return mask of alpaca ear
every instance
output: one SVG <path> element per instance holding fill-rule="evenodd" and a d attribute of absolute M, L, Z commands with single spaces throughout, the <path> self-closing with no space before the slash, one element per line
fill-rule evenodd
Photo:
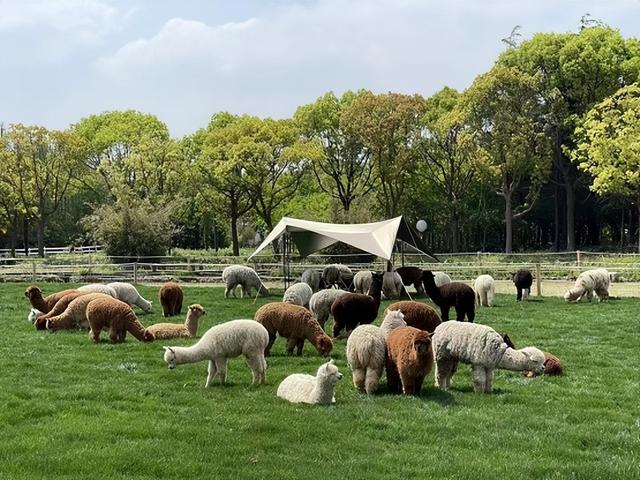
<path fill-rule="evenodd" d="M 331 358 L 328 363 L 332 365 L 334 364 L 334 360 L 335 359 Z"/>

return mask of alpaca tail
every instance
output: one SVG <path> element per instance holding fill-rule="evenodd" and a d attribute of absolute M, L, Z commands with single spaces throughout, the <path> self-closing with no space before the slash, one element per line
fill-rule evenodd
<path fill-rule="evenodd" d="M 127 331 L 131 333 L 134 337 L 140 341 L 147 342 L 151 342 L 155 340 L 155 335 L 151 332 L 146 329 L 137 319 L 134 314 L 129 316 L 127 323 Z"/>

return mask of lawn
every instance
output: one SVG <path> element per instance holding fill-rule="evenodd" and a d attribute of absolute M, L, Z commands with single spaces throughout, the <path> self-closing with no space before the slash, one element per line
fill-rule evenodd
<path fill-rule="evenodd" d="M 90 344 L 86 332 L 37 332 L 26 320 L 29 306 L 23 295 L 26 284 L 3 284 L 0 290 L 2 352 L 0 479 L 170 478 L 251 479 L 504 478 L 640 478 L 640 376 L 638 371 L 640 327 L 640 298 L 614 299 L 607 303 L 568 305 L 560 298 L 542 298 L 517 305 L 515 295 L 497 295 L 498 307 L 480 309 L 475 320 L 510 334 L 517 346 L 536 345 L 557 355 L 565 364 L 566 376 L 528 379 L 515 372 L 496 371 L 493 395 L 473 394 L 468 365 L 460 368 L 450 392 L 436 390 L 431 373 L 419 398 L 388 395 L 384 389 L 372 398 L 354 391 L 345 357 L 345 341 L 338 342 L 332 356 L 346 377 L 338 384 L 335 407 L 295 406 L 276 398 L 277 385 L 286 375 L 296 372 L 314 373 L 323 360 L 307 342 L 303 357 L 285 357 L 283 340 L 276 341 L 273 356 L 268 358 L 267 386 L 250 387 L 251 374 L 241 358 L 230 362 L 229 385 L 205 388 L 206 362 L 179 366 L 170 372 L 162 359 L 162 344 L 190 345 L 192 339 L 141 344 L 129 335 L 125 344 Z M 199 333 L 213 325 L 234 318 L 251 318 L 260 304 L 280 299 L 275 294 L 268 298 L 224 300 L 222 288 L 185 287 L 185 305 L 198 302 L 207 308 Z M 157 305 L 152 314 L 138 316 L 145 325 L 163 320 Z M 157 300 L 157 287 L 139 287 L 144 297 Z M 45 295 L 68 286 L 46 284 Z"/>

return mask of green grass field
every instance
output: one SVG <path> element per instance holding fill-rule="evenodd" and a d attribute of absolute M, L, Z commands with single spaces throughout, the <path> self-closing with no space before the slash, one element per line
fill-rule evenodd
<path fill-rule="evenodd" d="M 585 478 L 604 479 L 640 478 L 640 378 L 638 367 L 640 356 L 640 299 L 614 299 L 607 303 L 568 305 L 558 298 L 546 298 L 516 305 L 515 295 L 498 295 L 498 307 L 480 309 L 475 320 L 510 334 L 517 346 L 536 345 L 557 355 L 565 364 L 566 376 L 526 379 L 516 372 L 496 371 L 493 395 L 473 394 L 469 366 L 461 366 L 449 393 L 435 389 L 431 373 L 419 398 L 388 395 L 383 388 L 372 398 L 354 391 L 345 357 L 345 341 L 337 343 L 332 355 L 345 377 L 338 385 L 335 407 L 295 406 L 276 398 L 277 384 L 291 372 L 314 373 L 323 360 L 307 342 L 303 357 L 285 357 L 283 341 L 277 340 L 273 356 L 268 358 L 267 386 L 250 387 L 251 375 L 242 358 L 230 362 L 229 385 L 204 388 L 207 362 L 179 366 L 170 372 L 162 359 L 162 345 L 195 343 L 187 340 L 141 344 L 129 335 L 125 344 L 90 344 L 86 332 L 37 332 L 26 320 L 29 305 L 23 295 L 25 284 L 3 284 L 0 290 L 1 372 L 0 409 L 0 479 L 171 478 L 247 479 L 508 478 Z M 234 318 L 251 318 L 259 305 L 280 298 L 224 300 L 222 288 L 185 288 L 185 305 L 198 302 L 208 309 L 199 333 L 217 323 Z M 157 305 L 153 314 L 138 316 L 145 325 L 162 320 Z M 143 295 L 156 301 L 157 288 L 139 287 Z M 45 295 L 68 286 L 45 284 Z"/>

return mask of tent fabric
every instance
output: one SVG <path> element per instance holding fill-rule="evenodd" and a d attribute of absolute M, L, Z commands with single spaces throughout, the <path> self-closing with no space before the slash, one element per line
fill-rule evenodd
<path fill-rule="evenodd" d="M 291 239 L 296 246 L 301 256 L 306 256 L 338 242 L 342 242 L 364 251 L 391 261 L 395 241 L 400 239 L 437 261 L 435 257 L 429 253 L 424 243 L 402 216 L 391 219 L 379 222 L 362 224 L 333 224 L 283 217 L 280 221 L 248 259 L 253 257 L 285 233 L 289 233 Z"/>

